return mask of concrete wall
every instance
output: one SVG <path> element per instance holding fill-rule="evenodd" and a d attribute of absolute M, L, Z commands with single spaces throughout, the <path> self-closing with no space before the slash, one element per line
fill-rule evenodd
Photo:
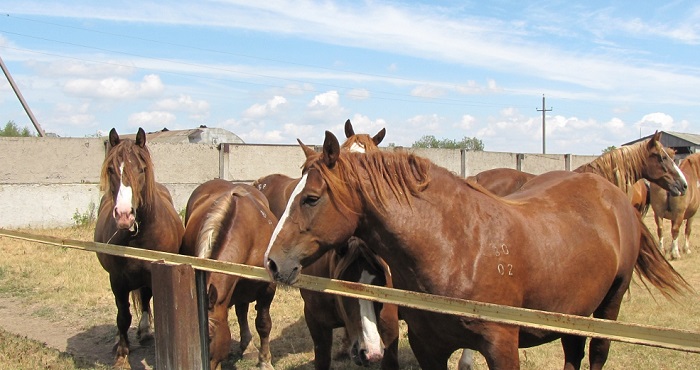
<path fill-rule="evenodd" d="M 63 227 L 75 225 L 74 216 L 87 214 L 100 203 L 99 175 L 105 153 L 105 144 L 102 139 L 54 138 L 0 138 L 0 227 L 10 228 L 25 227 Z M 203 144 L 153 143 L 148 144 L 154 163 L 156 180 L 166 185 L 171 192 L 176 210 L 184 210 L 187 201 L 194 188 L 205 181 L 216 178 L 249 183 L 267 174 L 280 173 L 295 177 L 300 176 L 305 156 L 298 145 L 293 145 Z M 424 157 L 462 177 L 471 176 L 488 169 L 500 167 L 514 168 L 537 174 L 552 170 L 572 169 L 597 158 L 593 156 L 545 155 L 439 149 L 381 148 L 385 150 L 406 150 Z"/>

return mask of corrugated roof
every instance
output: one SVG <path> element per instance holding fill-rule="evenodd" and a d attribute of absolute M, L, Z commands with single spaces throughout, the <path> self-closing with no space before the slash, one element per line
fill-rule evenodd
<path fill-rule="evenodd" d="M 676 132 L 664 131 L 664 133 L 675 136 L 679 138 L 687 141 L 692 143 L 696 145 L 700 145 L 700 135 L 697 134 L 685 133 Z"/>

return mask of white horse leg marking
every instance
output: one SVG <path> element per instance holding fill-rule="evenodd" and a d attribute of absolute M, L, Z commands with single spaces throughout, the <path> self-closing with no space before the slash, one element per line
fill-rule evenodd
<path fill-rule="evenodd" d="M 661 253 L 665 254 L 664 239 L 664 238 L 662 235 L 659 239 L 659 245 Z"/>
<path fill-rule="evenodd" d="M 151 326 L 150 317 L 148 312 L 144 310 L 141 315 L 141 319 L 139 325 L 139 329 L 138 331 L 141 338 L 151 335 Z"/>
<path fill-rule="evenodd" d="M 469 349 L 463 349 L 463 351 L 458 363 L 458 370 L 473 370 L 474 363 L 473 362 L 473 351 Z"/>
<path fill-rule="evenodd" d="M 298 197 L 304 187 L 307 180 L 307 174 L 305 173 L 301 178 L 299 182 L 293 191 L 287 204 L 284 212 L 274 230 L 264 256 L 264 265 L 267 269 L 267 263 L 269 255 L 271 248 L 275 241 L 279 233 L 283 227 L 289 215 L 291 206 Z"/>
<path fill-rule="evenodd" d="M 361 349 L 366 351 L 367 359 L 371 362 L 379 361 L 383 355 L 383 350 L 380 336 L 378 331 L 377 318 L 374 308 L 373 302 L 365 300 L 359 300 L 360 309 L 360 313 L 362 321 L 362 342 L 359 344 Z M 363 271 L 359 283 L 369 284 L 374 280 L 375 276 L 370 274 L 366 271 Z"/>
<path fill-rule="evenodd" d="M 680 255 L 678 245 L 678 238 L 674 238 L 672 242 L 671 255 L 671 259 L 680 259 Z"/>

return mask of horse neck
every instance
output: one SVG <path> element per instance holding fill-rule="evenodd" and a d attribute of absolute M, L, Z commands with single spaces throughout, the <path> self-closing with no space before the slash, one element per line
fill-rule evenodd
<path fill-rule="evenodd" d="M 643 163 L 635 158 L 635 153 L 643 146 L 636 146 L 628 149 L 619 148 L 611 152 L 604 154 L 587 164 L 583 165 L 573 171 L 578 173 L 590 172 L 595 173 L 605 178 L 630 196 L 633 190 L 633 185 L 643 177 Z"/>

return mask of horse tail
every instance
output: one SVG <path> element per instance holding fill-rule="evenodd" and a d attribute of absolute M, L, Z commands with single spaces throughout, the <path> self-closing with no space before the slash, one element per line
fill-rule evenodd
<path fill-rule="evenodd" d="M 207 214 L 198 234 L 195 255 L 201 258 L 210 258 L 212 255 L 214 246 L 219 235 L 223 223 L 230 213 L 232 202 L 234 197 L 228 192 L 227 192 L 215 201 Z"/>
<path fill-rule="evenodd" d="M 635 267 L 635 270 L 639 276 L 644 278 L 654 286 L 668 299 L 672 299 L 674 294 L 681 294 L 694 291 L 690 284 L 677 272 L 660 251 L 658 241 L 654 237 L 648 228 L 643 222 L 641 214 L 635 211 L 641 230 L 641 240 L 639 253 Z M 649 287 L 642 281 L 649 291 Z"/>
<path fill-rule="evenodd" d="M 134 290 L 130 293 L 133 309 L 136 314 L 137 317 L 141 317 L 143 313 L 144 309 L 143 303 L 141 297 L 141 289 L 143 289 L 144 288 L 141 288 Z M 153 319 L 151 310 L 147 310 L 149 314 L 149 319 Z"/>

